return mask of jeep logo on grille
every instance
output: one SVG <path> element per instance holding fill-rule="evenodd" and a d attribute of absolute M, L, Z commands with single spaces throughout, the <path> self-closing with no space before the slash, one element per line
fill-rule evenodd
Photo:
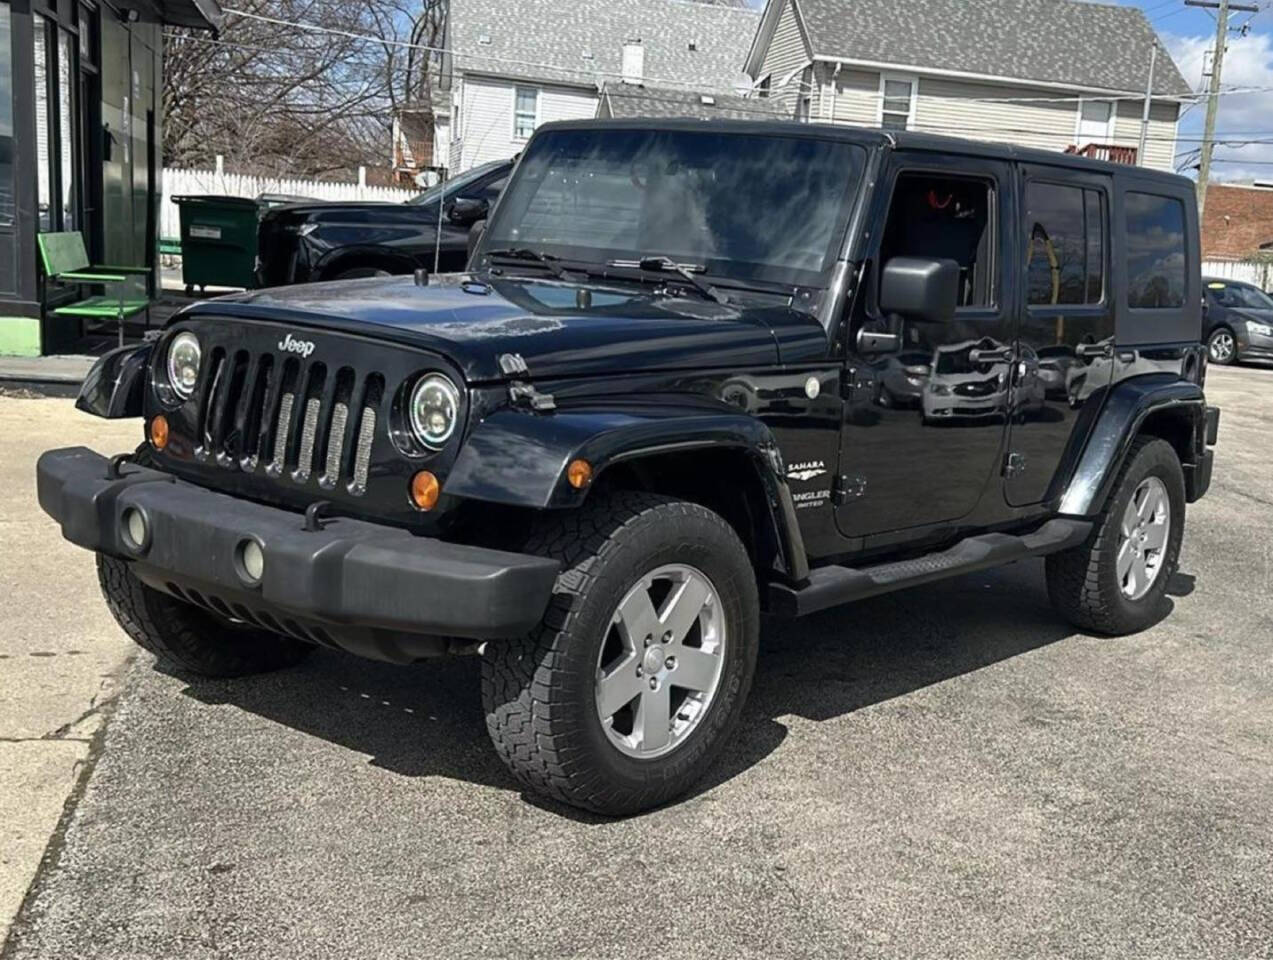
<path fill-rule="evenodd" d="M 278 349 L 282 352 L 288 352 L 298 354 L 307 359 L 314 352 L 316 345 L 311 341 L 296 340 L 289 332 L 285 337 L 278 345 Z"/>

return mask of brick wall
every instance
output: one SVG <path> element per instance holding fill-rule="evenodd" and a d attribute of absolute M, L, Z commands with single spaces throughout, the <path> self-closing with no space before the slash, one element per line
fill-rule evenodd
<path fill-rule="evenodd" d="M 1258 252 L 1262 244 L 1273 242 L 1273 189 L 1213 184 L 1208 188 L 1202 232 L 1203 259 L 1242 259 Z"/>

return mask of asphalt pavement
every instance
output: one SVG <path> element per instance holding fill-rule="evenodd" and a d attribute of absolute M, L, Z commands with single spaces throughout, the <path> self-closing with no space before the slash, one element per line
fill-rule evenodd
<path fill-rule="evenodd" d="M 321 650 L 302 668 L 232 683 L 194 682 L 157 671 L 145 653 L 134 658 L 1 957 L 76 958 L 720 957 L 1231 958 L 1273 957 L 1273 442 L 1273 369 L 1212 370 L 1208 393 L 1224 410 L 1213 491 L 1191 511 L 1169 617 L 1140 636 L 1109 641 L 1077 634 L 1049 610 L 1039 561 L 884 597 L 796 622 L 766 624 L 756 685 L 741 730 L 696 794 L 645 816 L 613 822 L 542 802 L 519 792 L 489 749 L 478 701 L 478 663 L 466 658 L 398 669 Z M 115 644 L 119 634 L 91 609 L 91 557 L 56 548 L 72 596 L 49 605 L 48 566 L 10 564 L 6 623 L 38 619 L 51 631 L 94 629 L 81 643 Z M 50 400 L 23 416 L 53 446 L 66 402 Z M 31 529 L 6 523 L 5 554 Z M 38 541 L 49 550 L 57 531 L 43 522 Z"/>

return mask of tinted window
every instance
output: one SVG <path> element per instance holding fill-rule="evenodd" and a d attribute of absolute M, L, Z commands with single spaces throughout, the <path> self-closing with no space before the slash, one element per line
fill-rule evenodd
<path fill-rule="evenodd" d="M 488 248 L 529 246 L 569 258 L 592 262 L 660 255 L 703 266 L 713 275 L 788 283 L 818 283 L 833 262 L 847 223 L 849 198 L 857 188 L 863 151 L 849 143 L 800 137 L 723 135 L 717 132 L 622 129 L 557 130 L 537 135 L 517 169 L 485 237 Z"/>
<path fill-rule="evenodd" d="M 1184 305 L 1186 289 L 1186 255 L 1185 210 L 1181 201 L 1158 195 L 1130 192 L 1125 197 L 1128 283 L 1128 305 L 1133 308 L 1176 308 Z"/>
<path fill-rule="evenodd" d="M 1029 232 L 1027 260 L 1027 302 L 1032 305 L 1072 305 L 1100 303 L 1104 288 L 1104 240 L 1106 229 L 1102 195 L 1099 191 L 1070 186 L 1033 182 L 1027 186 L 1027 225 Z"/>
<path fill-rule="evenodd" d="M 1212 301 L 1224 307 L 1273 310 L 1273 299 L 1255 287 L 1238 284 L 1213 283 L 1209 284 L 1207 292 Z"/>

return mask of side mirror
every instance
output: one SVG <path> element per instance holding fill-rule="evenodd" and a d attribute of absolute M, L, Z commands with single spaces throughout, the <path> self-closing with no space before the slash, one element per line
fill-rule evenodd
<path fill-rule="evenodd" d="M 913 322 L 944 323 L 952 319 L 958 304 L 960 269 L 957 261 L 904 257 L 895 257 L 885 264 L 882 272 L 879 294 L 879 307 L 885 315 L 894 314 Z"/>
<path fill-rule="evenodd" d="M 488 221 L 484 219 L 480 219 L 474 222 L 470 228 L 467 240 L 467 246 L 468 262 L 471 265 L 476 250 L 484 234 Z"/>
<path fill-rule="evenodd" d="M 467 226 L 485 218 L 488 211 L 488 205 L 487 201 L 479 199 L 459 198 L 447 208 L 446 213 L 448 220 L 455 225 Z"/>

